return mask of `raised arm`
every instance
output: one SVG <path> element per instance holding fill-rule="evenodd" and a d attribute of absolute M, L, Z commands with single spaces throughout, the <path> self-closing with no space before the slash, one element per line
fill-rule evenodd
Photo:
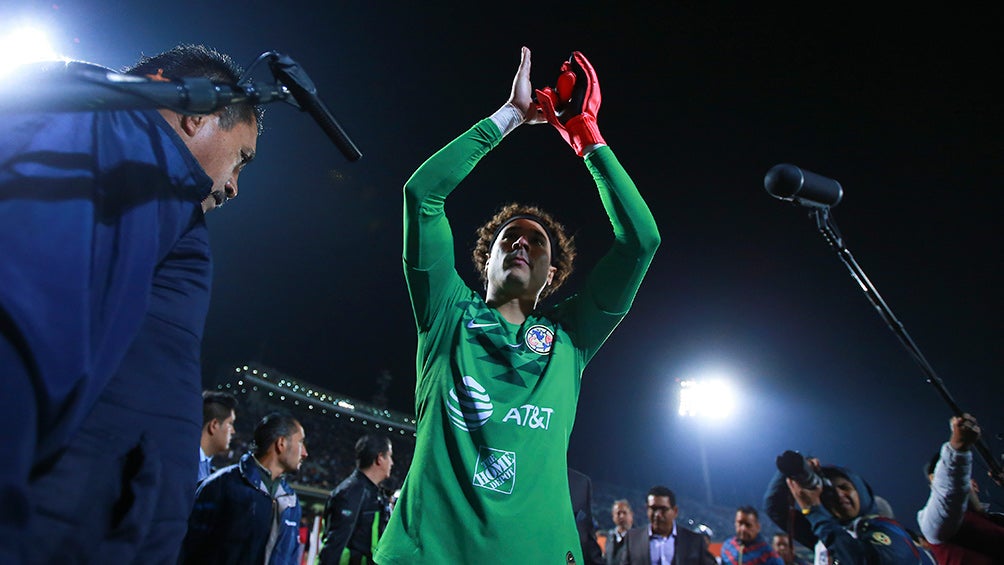
<path fill-rule="evenodd" d="M 602 146 L 587 155 L 585 161 L 597 185 L 602 203 L 611 223 L 614 237 L 613 245 L 589 276 L 586 288 L 593 301 L 604 312 L 623 313 L 628 310 L 660 243 L 660 236 L 654 218 L 634 183 L 620 164 L 609 147 Z"/>
<path fill-rule="evenodd" d="M 595 70 L 582 53 L 576 52 L 563 65 L 555 88 L 545 88 L 537 92 L 543 114 L 578 155 L 582 156 L 597 185 L 601 201 L 610 221 L 614 237 L 613 245 L 588 276 L 584 291 L 580 293 L 579 316 L 580 333 L 578 337 L 588 356 L 603 342 L 629 308 L 660 243 L 660 236 L 653 216 L 637 188 L 601 135 L 596 121 L 601 101 L 601 91 Z"/>
<path fill-rule="evenodd" d="M 792 498 L 784 475 L 776 471 L 769 483 L 764 497 L 763 506 L 766 515 L 780 528 L 791 535 L 793 539 L 808 548 L 813 548 L 818 540 L 817 536 L 813 533 L 812 526 L 801 512 L 792 509 Z"/>
<path fill-rule="evenodd" d="M 432 314 L 438 310 L 438 292 L 449 287 L 446 282 L 453 278 L 460 279 L 454 270 L 453 237 L 444 209 L 446 198 L 474 168 L 481 158 L 497 145 L 505 135 L 523 123 L 539 123 L 543 121 L 531 99 L 532 91 L 529 79 L 531 60 L 530 50 L 524 47 L 508 100 L 500 109 L 451 142 L 421 165 L 404 186 L 404 266 L 416 321 L 420 329 L 427 327 Z"/>
<path fill-rule="evenodd" d="M 975 419 L 967 413 L 960 417 L 954 417 L 950 420 L 951 434 L 950 440 L 942 445 L 939 459 L 935 466 L 931 484 L 931 493 L 925 506 L 918 512 L 917 519 L 923 534 L 928 541 L 935 544 L 943 543 L 950 540 L 958 531 L 962 524 L 970 494 L 971 484 L 972 454 L 971 447 L 979 439 L 980 429 Z"/>

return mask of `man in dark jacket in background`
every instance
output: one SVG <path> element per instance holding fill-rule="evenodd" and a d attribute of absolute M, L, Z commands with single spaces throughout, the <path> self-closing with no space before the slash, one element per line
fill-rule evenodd
<path fill-rule="evenodd" d="M 628 531 L 633 527 L 633 513 L 629 502 L 625 499 L 619 499 L 614 501 L 611 512 L 613 522 L 615 526 L 607 532 L 605 549 L 604 554 L 606 565 L 617 565 L 620 561 L 620 556 L 626 543 L 625 539 Z"/>
<path fill-rule="evenodd" d="M 363 436 L 355 443 L 356 469 L 331 492 L 325 507 L 323 545 L 319 557 L 321 565 L 337 565 L 345 560 L 352 565 L 369 565 L 373 563 L 372 556 L 373 547 L 383 532 L 389 519 L 389 498 L 379 484 L 389 478 L 393 464 L 392 444 L 387 436 L 372 434 Z"/>
<path fill-rule="evenodd" d="M 708 541 L 706 537 L 683 527 L 678 527 L 676 520 L 679 513 L 675 493 L 664 486 L 655 486 L 650 489 L 647 498 L 648 527 L 636 527 L 628 531 L 625 538 L 626 544 L 621 560 L 621 565 L 646 565 L 669 562 L 679 565 L 715 565 L 715 559 L 708 549 Z"/>
<path fill-rule="evenodd" d="M 304 429 L 291 415 L 272 413 L 263 418 L 255 428 L 252 452 L 244 455 L 239 463 L 222 469 L 211 475 L 200 485 L 184 542 L 179 563 L 196 565 L 229 563 L 283 565 L 299 565 L 301 550 L 299 541 L 300 505 L 296 494 L 282 475 L 297 472 L 306 454 Z"/>
<path fill-rule="evenodd" d="M 568 468 L 568 475 L 572 508 L 581 545 L 585 565 L 604 565 L 605 563 L 602 552 L 596 537 L 596 525 L 592 512 L 592 485 L 590 477 L 572 468 Z"/>

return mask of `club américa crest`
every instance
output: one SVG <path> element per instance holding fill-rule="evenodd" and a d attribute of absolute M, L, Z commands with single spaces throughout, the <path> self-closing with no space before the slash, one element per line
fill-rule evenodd
<path fill-rule="evenodd" d="M 554 332 L 546 326 L 542 325 L 534 325 L 525 332 L 524 340 L 527 347 L 536 353 L 542 355 L 549 355 L 552 349 L 554 338 Z"/>

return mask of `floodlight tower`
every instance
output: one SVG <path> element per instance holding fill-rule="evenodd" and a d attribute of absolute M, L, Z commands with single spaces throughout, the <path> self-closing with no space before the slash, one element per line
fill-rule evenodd
<path fill-rule="evenodd" d="M 709 506 L 713 505 L 713 499 L 703 427 L 713 420 L 721 420 L 726 418 L 731 414 L 734 403 L 732 390 L 726 382 L 720 379 L 702 380 L 689 379 L 680 381 L 679 407 L 678 412 L 681 417 L 698 419 L 701 428 L 698 432 L 699 440 L 699 451 L 702 467 L 706 498 L 706 502 Z"/>

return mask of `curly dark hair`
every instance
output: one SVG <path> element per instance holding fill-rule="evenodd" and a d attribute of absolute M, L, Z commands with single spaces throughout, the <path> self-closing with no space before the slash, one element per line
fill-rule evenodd
<path fill-rule="evenodd" d="M 554 219 L 552 215 L 536 206 L 516 203 L 510 203 L 505 205 L 489 220 L 475 231 L 478 239 L 472 253 L 473 263 L 483 283 L 487 284 L 486 264 L 491 252 L 491 247 L 500 227 L 515 216 L 526 215 L 538 217 L 541 221 L 545 230 L 553 240 L 551 244 L 552 252 L 551 263 L 556 269 L 550 284 L 543 289 L 540 296 L 542 298 L 556 291 L 572 273 L 574 260 L 576 253 L 573 238 L 567 235 L 564 226 Z"/>

